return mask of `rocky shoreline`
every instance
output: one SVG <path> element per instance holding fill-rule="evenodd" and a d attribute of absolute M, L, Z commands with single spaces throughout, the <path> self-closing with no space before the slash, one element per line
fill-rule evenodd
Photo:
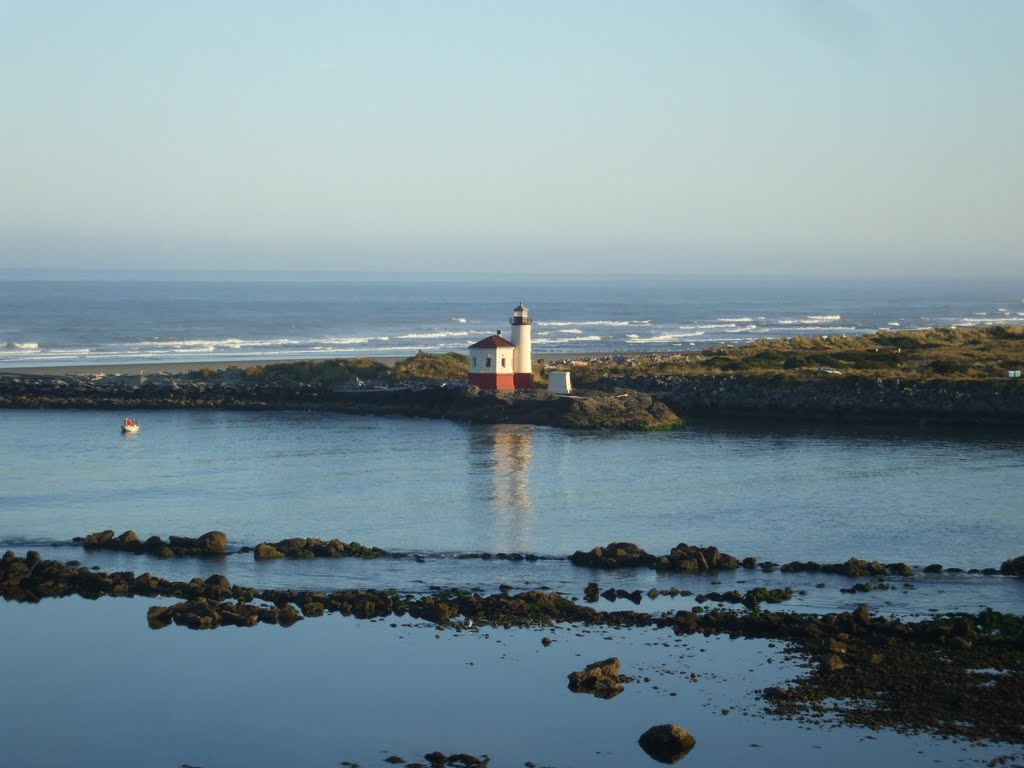
<path fill-rule="evenodd" d="M 459 382 L 427 382 L 405 385 L 366 383 L 343 386 L 283 380 L 249 381 L 240 369 L 230 368 L 198 376 L 196 372 L 135 374 L 113 373 L 69 374 L 15 373 L 0 371 L 0 407 L 109 409 L 125 412 L 177 408 L 216 408 L 238 410 L 312 410 L 356 414 L 442 418 L 473 423 L 518 423 L 584 429 L 658 430 L 679 427 L 684 417 L 772 418 L 857 423 L 927 423 L 957 425 L 1024 426 L 1024 388 L 1018 380 L 909 380 L 847 376 L 798 380 L 782 375 L 602 376 L 588 390 L 569 397 L 553 395 L 541 389 L 511 393 L 482 391 Z"/>
<path fill-rule="evenodd" d="M 914 577 L 915 568 L 903 562 L 888 563 L 852 557 L 842 563 L 819 563 L 815 561 L 796 561 L 780 564 L 748 556 L 741 559 L 722 552 L 715 546 L 701 547 L 680 542 L 665 555 L 650 554 L 632 542 L 613 542 L 587 551 L 578 550 L 566 558 L 518 552 L 460 552 L 454 556 L 460 559 L 527 561 L 566 559 L 575 566 L 600 570 L 649 568 L 660 572 L 697 573 L 756 568 L 769 573 L 779 570 L 783 573 L 827 573 L 850 577 Z M 171 534 L 166 542 L 157 534 L 142 541 L 133 529 L 119 534 L 109 529 L 72 538 L 72 542 L 88 550 L 103 550 L 152 555 L 163 558 L 224 556 L 229 553 L 227 533 L 210 530 L 196 538 Z M 274 542 L 261 542 L 254 547 L 242 546 L 237 551 L 242 554 L 252 553 L 255 559 L 376 558 L 405 558 L 411 556 L 406 552 L 394 552 L 352 541 L 345 542 L 337 538 L 294 537 Z M 943 572 L 1024 577 L 1024 555 L 1004 561 L 999 567 L 970 568 L 966 570 L 934 563 L 917 568 L 923 573 L 935 574 Z"/>
<path fill-rule="evenodd" d="M 649 394 L 676 412 L 688 416 L 747 418 L 753 417 L 860 423 L 928 423 L 957 425 L 1024 426 L 1024 388 L 1019 379 L 980 381 L 948 379 L 924 380 L 823 375 L 815 379 L 797 380 L 787 376 L 767 374 L 763 375 L 733 375 L 608 377 L 600 379 L 593 385 L 598 388 L 626 387 Z"/>
<path fill-rule="evenodd" d="M 218 575 L 179 583 L 129 571 L 106 573 L 42 558 L 34 551 L 21 558 L 9 551 L 0 558 L 0 593 L 7 600 L 34 602 L 52 596 L 178 598 L 172 605 L 151 605 L 146 612 L 149 626 L 157 630 L 173 624 L 198 630 L 225 626 L 250 627 L 263 623 L 287 627 L 301 620 L 335 613 L 362 619 L 407 617 L 460 632 L 474 626 L 553 628 L 561 624 L 625 629 L 641 626 L 669 631 L 678 636 L 695 634 L 764 639 L 785 643 L 787 650 L 804 656 L 808 671 L 786 685 L 754 691 L 769 714 L 806 721 L 836 716 L 853 725 L 1020 744 L 1024 741 L 1024 619 L 987 610 L 975 615 L 953 614 L 911 623 L 872 615 L 864 604 L 854 610 L 818 615 L 766 611 L 757 601 L 741 610 L 683 610 L 658 614 L 639 611 L 601 611 L 554 592 L 535 590 L 517 593 L 481 594 L 455 589 L 417 598 L 386 590 L 341 590 L 330 592 L 249 588 L 237 585 Z M 583 691 L 612 694 L 622 681 L 615 663 L 605 682 L 586 683 L 586 669 L 577 682 Z"/>
<path fill-rule="evenodd" d="M 252 382 L 238 369 L 230 369 L 205 376 L 190 374 L 105 374 L 52 376 L 37 374 L 0 374 L 0 407 L 39 409 L 71 408 L 116 410 L 124 413 L 142 410 L 209 408 L 236 410 L 298 410 L 447 419 L 478 424 L 525 424 L 580 429 L 655 430 L 673 429 L 682 426 L 682 421 L 668 406 L 645 393 L 621 388 L 559 396 L 540 389 L 512 392 L 486 391 L 459 383 L 430 383 L 396 386 L 343 386 L 282 380 Z"/>

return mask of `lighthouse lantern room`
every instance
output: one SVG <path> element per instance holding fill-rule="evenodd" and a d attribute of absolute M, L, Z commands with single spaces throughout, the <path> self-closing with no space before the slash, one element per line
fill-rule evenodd
<path fill-rule="evenodd" d="M 511 341 L 501 336 L 501 331 L 477 342 L 469 347 L 470 364 L 469 369 L 469 384 L 492 390 L 509 390 L 530 388 L 534 386 L 532 369 L 531 324 L 527 308 L 521 304 L 514 310 L 510 320 L 512 328 Z"/>

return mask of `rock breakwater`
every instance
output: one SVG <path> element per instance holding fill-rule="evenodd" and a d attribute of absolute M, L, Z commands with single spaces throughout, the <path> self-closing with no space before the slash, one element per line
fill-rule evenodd
<path fill-rule="evenodd" d="M 538 390 L 511 392 L 486 391 L 459 383 L 379 387 L 340 387 L 336 385 L 279 380 L 249 381 L 235 368 L 209 378 L 190 375 L 78 375 L 56 376 L 0 373 L 0 408 L 70 408 L 132 411 L 147 409 L 213 408 L 237 410 L 319 410 L 342 413 L 440 418 L 483 424 L 528 424 L 578 429 L 655 430 L 672 429 L 682 426 L 682 420 L 664 403 L 644 393 L 617 388 L 610 391 L 596 391 L 565 397 Z"/>
<path fill-rule="evenodd" d="M 803 380 L 780 374 L 752 375 L 736 375 L 609 377 L 598 380 L 593 387 L 608 389 L 626 387 L 649 394 L 669 406 L 674 412 L 687 415 L 784 418 L 820 421 L 905 423 L 927 422 L 970 425 L 1024 425 L 1024 386 L 1019 379 L 989 380 L 982 381 L 947 379 L 926 380 L 848 376 L 832 376 Z"/>

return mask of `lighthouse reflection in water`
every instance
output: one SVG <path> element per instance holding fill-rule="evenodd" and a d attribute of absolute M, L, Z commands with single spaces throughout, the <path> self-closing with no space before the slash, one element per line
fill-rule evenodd
<path fill-rule="evenodd" d="M 471 464 L 475 482 L 480 482 L 478 493 L 490 502 L 482 509 L 493 513 L 493 546 L 495 551 L 516 552 L 530 552 L 533 545 L 531 534 L 535 506 L 530 493 L 530 469 L 533 456 L 533 427 L 525 425 L 497 425 L 474 428 L 471 438 L 472 454 Z"/>

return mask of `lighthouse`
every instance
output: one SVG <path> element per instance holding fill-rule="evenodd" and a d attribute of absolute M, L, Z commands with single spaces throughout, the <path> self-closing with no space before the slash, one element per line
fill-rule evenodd
<path fill-rule="evenodd" d="M 502 337 L 501 331 L 469 346 L 469 384 L 491 390 L 509 390 L 533 388 L 534 384 L 532 369 L 531 322 L 527 308 L 521 304 L 514 309 L 510 320 L 512 331 L 510 340 Z"/>
<path fill-rule="evenodd" d="M 531 329 L 532 322 L 526 307 L 521 302 L 514 310 L 510 319 L 511 327 L 511 340 L 515 350 L 513 365 L 514 377 L 514 385 L 516 389 L 534 388 L 532 365 Z"/>

